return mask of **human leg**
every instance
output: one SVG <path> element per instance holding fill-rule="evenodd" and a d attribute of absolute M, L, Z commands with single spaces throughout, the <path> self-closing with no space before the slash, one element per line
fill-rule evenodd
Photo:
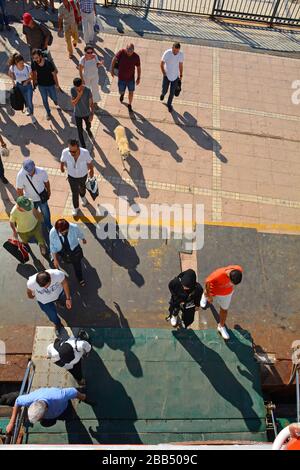
<path fill-rule="evenodd" d="M 73 178 L 75 177 L 68 176 L 68 179 L 70 186 L 72 194 L 72 200 L 74 209 L 78 209 L 79 207 L 79 185 L 78 178 Z"/>
<path fill-rule="evenodd" d="M 80 142 L 82 148 L 86 148 L 86 146 L 83 134 L 83 118 L 81 117 L 75 116 L 76 125 L 77 127 L 78 135 Z"/>
<path fill-rule="evenodd" d="M 41 95 L 44 107 L 48 116 L 51 114 L 51 113 L 48 101 L 48 88 L 50 87 L 45 86 L 41 86 L 39 85 L 38 87 Z"/>
<path fill-rule="evenodd" d="M 37 210 L 38 207 L 43 215 L 44 220 L 44 224 L 49 232 L 52 228 L 50 211 L 49 207 L 48 202 L 43 203 L 40 201 L 37 202 L 34 202 L 34 206 Z"/>

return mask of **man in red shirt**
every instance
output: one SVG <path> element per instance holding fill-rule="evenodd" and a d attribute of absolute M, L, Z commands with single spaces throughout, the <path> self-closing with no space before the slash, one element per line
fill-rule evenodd
<path fill-rule="evenodd" d="M 118 85 L 120 96 L 120 102 L 122 103 L 124 99 L 124 95 L 127 87 L 129 92 L 129 102 L 128 109 L 130 113 L 133 111 L 132 108 L 133 95 L 135 90 L 135 84 L 139 86 L 141 75 L 141 68 L 139 55 L 134 52 L 134 46 L 132 43 L 127 45 L 125 49 L 120 50 L 113 59 L 111 69 L 111 74 L 113 78 L 115 75 L 115 69 L 118 68 Z M 137 69 L 137 73 L 138 75 L 135 83 L 135 66 Z"/>
<path fill-rule="evenodd" d="M 228 340 L 229 336 L 225 324 L 229 307 L 234 290 L 234 286 L 238 284 L 242 281 L 242 275 L 243 269 L 238 265 L 231 265 L 217 269 L 206 278 L 204 292 L 201 299 L 200 306 L 205 309 L 207 302 L 212 303 L 215 298 L 220 307 L 220 320 L 217 328 L 224 340 Z"/>

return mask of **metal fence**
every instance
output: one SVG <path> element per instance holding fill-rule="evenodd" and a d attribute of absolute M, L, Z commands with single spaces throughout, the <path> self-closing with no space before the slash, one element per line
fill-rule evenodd
<path fill-rule="evenodd" d="M 300 0 L 106 0 L 105 3 L 108 6 L 155 10 L 205 15 L 215 18 L 219 17 L 243 20 L 268 23 L 269 25 L 278 24 L 294 26 L 300 26 Z"/>

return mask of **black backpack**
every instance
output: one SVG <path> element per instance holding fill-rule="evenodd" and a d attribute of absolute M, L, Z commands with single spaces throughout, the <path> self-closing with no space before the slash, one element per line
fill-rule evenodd
<path fill-rule="evenodd" d="M 10 96 L 10 103 L 13 109 L 17 111 L 23 111 L 25 103 L 24 97 L 23 96 L 21 92 L 17 86 L 14 86 L 11 91 Z"/>

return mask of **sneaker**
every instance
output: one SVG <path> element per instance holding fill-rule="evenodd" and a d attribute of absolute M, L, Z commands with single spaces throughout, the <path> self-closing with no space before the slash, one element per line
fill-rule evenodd
<path fill-rule="evenodd" d="M 73 208 L 72 210 L 72 214 L 73 216 L 77 216 L 78 214 L 78 212 L 79 208 Z"/>
<path fill-rule="evenodd" d="M 132 113 L 133 112 L 132 105 L 130 105 L 129 103 L 128 108 L 129 113 Z"/>
<path fill-rule="evenodd" d="M 85 196 L 83 197 L 81 197 L 82 206 L 84 207 L 87 206 L 88 202 Z"/>
<path fill-rule="evenodd" d="M 220 334 L 224 340 L 229 340 L 230 337 L 225 326 L 220 326 L 222 325 L 218 324 L 217 329 Z"/>
<path fill-rule="evenodd" d="M 207 305 L 207 299 L 204 294 L 203 294 L 201 298 L 201 300 L 200 305 L 202 309 L 205 309 Z"/>
<path fill-rule="evenodd" d="M 123 103 L 124 98 L 124 94 L 121 94 L 120 97 L 120 102 Z"/>
<path fill-rule="evenodd" d="M 170 321 L 171 325 L 174 327 L 178 326 L 177 325 L 178 319 L 177 321 L 177 316 L 172 315 Z"/>
<path fill-rule="evenodd" d="M 33 124 L 37 123 L 37 121 L 35 117 L 33 116 L 35 115 L 31 115 L 31 120 Z"/>
<path fill-rule="evenodd" d="M 9 182 L 5 176 L 4 176 L 0 178 L 1 180 L 4 184 L 8 184 Z"/>
<path fill-rule="evenodd" d="M 51 114 L 47 114 L 46 116 L 46 120 L 51 120 Z"/>
<path fill-rule="evenodd" d="M 168 105 L 168 111 L 171 112 L 173 111 L 173 106 L 172 105 Z"/>
<path fill-rule="evenodd" d="M 46 256 L 47 252 L 47 250 L 46 245 L 41 245 L 39 246 L 41 254 L 44 256 Z"/>
<path fill-rule="evenodd" d="M 27 108 L 25 112 L 26 117 L 27 116 L 30 116 L 31 114 L 28 108 Z"/>
<path fill-rule="evenodd" d="M 160 101 L 163 101 L 164 100 L 164 96 L 166 95 L 161 94 L 160 97 Z"/>

